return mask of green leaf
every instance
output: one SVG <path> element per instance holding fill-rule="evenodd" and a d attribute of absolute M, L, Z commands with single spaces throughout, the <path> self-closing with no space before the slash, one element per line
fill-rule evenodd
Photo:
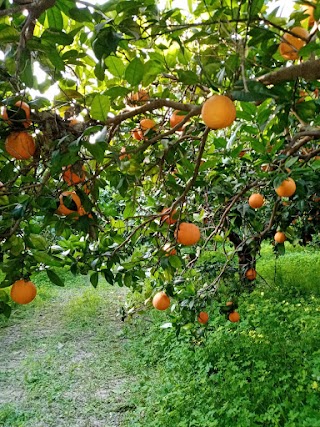
<path fill-rule="evenodd" d="M 121 80 L 124 74 L 125 66 L 125 65 L 122 59 L 112 55 L 113 56 L 109 56 L 105 61 L 105 64 L 109 72 L 116 77 L 120 78 Z"/>
<path fill-rule="evenodd" d="M 64 62 L 58 53 L 55 48 L 53 48 L 49 51 L 51 52 L 47 52 L 47 56 L 50 61 L 55 68 L 60 71 L 64 71 L 65 67 Z"/>
<path fill-rule="evenodd" d="M 73 19 L 78 22 L 92 22 L 92 14 L 88 8 L 79 8 L 75 7 L 69 10 L 69 16 Z"/>
<path fill-rule="evenodd" d="M 43 43 L 45 42 L 54 44 L 63 45 L 63 46 L 72 44 L 73 40 L 73 38 L 71 35 L 67 34 L 63 31 L 48 29 L 42 34 L 41 38 L 41 42 Z"/>
<path fill-rule="evenodd" d="M 11 314 L 11 306 L 10 306 L 7 304 L 1 301 L 0 304 L 0 314 L 2 314 L 7 318 L 9 318 Z"/>
<path fill-rule="evenodd" d="M 16 29 L 11 26 L 3 24 L 1 25 L 0 26 L 0 44 L 9 43 L 14 42 L 19 40 L 20 34 Z"/>
<path fill-rule="evenodd" d="M 130 90 L 126 88 L 119 86 L 116 86 L 112 87 L 106 91 L 105 92 L 106 95 L 112 99 L 114 99 L 118 97 L 125 98 L 128 93 L 130 93 Z"/>
<path fill-rule="evenodd" d="M 296 157 L 292 157 L 287 159 L 285 163 L 285 167 L 288 168 L 289 168 L 299 160 L 299 158 L 297 155 Z"/>
<path fill-rule="evenodd" d="M 24 242 L 22 238 L 18 236 L 13 236 L 10 238 L 10 242 L 11 246 L 10 251 L 12 255 L 16 256 L 20 255 L 25 248 L 24 246 Z"/>
<path fill-rule="evenodd" d="M 195 73 L 192 71 L 186 71 L 178 70 L 178 76 L 180 81 L 186 84 L 190 84 L 191 85 L 199 83 L 199 78 L 196 73 Z"/>
<path fill-rule="evenodd" d="M 126 219 L 133 216 L 135 212 L 136 208 L 135 203 L 134 201 L 129 201 L 126 205 L 126 206 L 123 213 L 123 218 Z"/>
<path fill-rule="evenodd" d="M 252 16 L 252 17 L 258 14 L 261 10 L 264 4 L 264 0 L 252 0 L 250 10 L 250 16 Z"/>
<path fill-rule="evenodd" d="M 105 65 L 101 60 L 95 65 L 94 72 L 94 73 L 98 80 L 103 81 L 105 77 Z"/>
<path fill-rule="evenodd" d="M 20 76 L 21 80 L 25 83 L 27 87 L 33 87 L 34 81 L 33 69 L 32 67 L 31 56 L 29 50 L 25 48 L 22 54 L 21 53 L 20 63 L 23 64 L 23 68 L 20 74 Z"/>
<path fill-rule="evenodd" d="M 64 287 L 64 280 L 52 270 L 48 269 L 46 271 L 48 277 L 51 282 L 57 286 L 62 287 Z"/>
<path fill-rule="evenodd" d="M 182 264 L 182 263 L 179 257 L 175 255 L 171 255 L 167 258 L 169 258 L 169 262 L 172 267 L 176 268 L 180 268 Z"/>
<path fill-rule="evenodd" d="M 114 276 L 112 272 L 110 271 L 112 270 L 103 270 L 102 272 L 104 276 L 106 281 L 110 284 L 113 285 L 114 281 Z"/>
<path fill-rule="evenodd" d="M 116 52 L 118 45 L 122 38 L 121 35 L 113 31 L 111 27 L 107 27 L 100 31 L 97 36 L 95 40 L 93 41 L 92 46 L 94 52 L 97 58 L 100 60 L 104 59 L 109 56 L 112 52 Z"/>
<path fill-rule="evenodd" d="M 42 236 L 37 234 L 31 233 L 28 237 L 28 244 L 31 248 L 41 250 L 46 250 L 48 246 L 48 243 L 46 239 Z"/>
<path fill-rule="evenodd" d="M 97 94 L 94 98 L 92 103 L 91 106 L 90 113 L 92 118 L 103 122 L 107 119 L 107 117 L 110 107 L 110 102 L 109 97 L 105 95 Z"/>
<path fill-rule="evenodd" d="M 90 277 L 90 281 L 91 285 L 95 288 L 97 288 L 99 277 L 99 273 L 97 272 L 93 272 L 95 273 L 92 273 Z"/>
<path fill-rule="evenodd" d="M 54 8 L 49 8 L 47 11 L 47 16 L 49 27 L 61 30 L 63 29 L 63 20 L 61 12 L 58 8 L 52 7 Z"/>
<path fill-rule="evenodd" d="M 125 71 L 125 78 L 128 82 L 130 84 L 133 86 L 138 85 L 142 80 L 144 73 L 144 66 L 143 64 L 139 58 L 135 58 L 130 62 Z"/>
<path fill-rule="evenodd" d="M 60 266 L 64 263 L 60 259 L 49 255 L 47 252 L 35 250 L 32 252 L 34 259 L 38 262 L 46 265 L 59 267 Z"/>
<path fill-rule="evenodd" d="M 102 162 L 104 158 L 104 154 L 107 147 L 106 142 L 100 142 L 96 141 L 96 142 L 92 144 L 88 142 L 85 142 L 83 145 L 92 155 L 96 161 L 97 160 L 98 162 Z"/>

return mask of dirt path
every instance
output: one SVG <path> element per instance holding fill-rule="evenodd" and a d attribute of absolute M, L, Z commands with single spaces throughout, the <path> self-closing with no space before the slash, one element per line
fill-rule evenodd
<path fill-rule="evenodd" d="M 36 308 L 24 313 L 20 319 L 14 314 L 6 327 L 0 329 L 0 427 L 121 427 L 124 416 L 130 409 L 128 388 L 132 382 L 132 376 L 127 372 L 122 363 L 125 359 L 123 324 L 116 314 L 125 297 L 122 289 L 112 288 L 96 290 L 87 286 L 79 288 L 58 289 L 53 298 Z"/>

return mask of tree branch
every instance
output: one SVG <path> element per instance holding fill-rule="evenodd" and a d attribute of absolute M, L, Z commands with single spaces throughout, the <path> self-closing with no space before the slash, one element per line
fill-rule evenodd
<path fill-rule="evenodd" d="M 160 108 L 165 106 L 177 110 L 188 111 L 191 113 L 189 117 L 200 114 L 201 106 L 197 106 L 190 104 L 186 104 L 165 99 L 158 99 L 149 102 L 144 105 L 125 112 L 118 115 L 114 117 L 107 119 L 105 124 L 108 125 L 115 124 L 119 124 L 123 121 L 148 111 L 152 111 L 155 109 Z M 175 127 L 179 128 L 181 126 L 181 122 Z"/>
<path fill-rule="evenodd" d="M 281 83 L 285 81 L 291 81 L 296 79 L 300 77 L 308 81 L 320 79 L 320 60 L 309 60 L 300 64 L 289 67 L 284 67 L 277 70 L 273 72 L 269 73 L 257 78 L 257 82 L 258 81 L 266 85 L 275 85 Z"/>

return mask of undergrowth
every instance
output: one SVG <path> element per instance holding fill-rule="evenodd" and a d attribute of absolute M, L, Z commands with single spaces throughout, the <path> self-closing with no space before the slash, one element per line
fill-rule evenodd
<path fill-rule="evenodd" d="M 133 427 L 231 427 L 283 427 L 320 427 L 320 421 L 320 298 L 318 280 L 320 269 L 318 253 L 313 251 L 296 251 L 290 248 L 285 256 L 276 260 L 269 249 L 263 247 L 262 256 L 257 265 L 257 270 L 261 276 L 254 293 L 242 295 L 239 299 L 239 311 L 242 321 L 237 324 L 229 323 L 219 312 L 219 307 L 213 304 L 209 309 L 210 320 L 207 327 L 199 326 L 198 340 L 191 340 L 188 331 L 182 331 L 177 339 L 173 328 L 161 328 L 168 320 L 168 313 L 156 313 L 152 311 L 145 316 L 135 319 L 133 330 L 131 326 L 128 332 L 130 339 L 128 348 L 131 354 L 132 367 L 140 372 L 141 379 L 134 392 L 133 403 L 137 408 L 134 415 L 127 420 L 127 426 Z"/>

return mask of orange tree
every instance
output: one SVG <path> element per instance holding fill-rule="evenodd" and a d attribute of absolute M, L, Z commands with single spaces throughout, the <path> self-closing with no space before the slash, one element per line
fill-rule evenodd
<path fill-rule="evenodd" d="M 188 2 L 188 8 L 158 8 L 155 0 L 112 0 L 97 6 L 83 0 L 36 0 L 22 3 L 3 0 L 0 11 L 0 84 L 2 111 L 0 126 L 0 259 L 2 273 L 0 311 L 9 316 L 11 303 L 8 290 L 15 281 L 28 279 L 36 271 L 45 270 L 54 284 L 64 285 L 56 267 L 65 266 L 73 273 L 89 274 L 92 285 L 97 286 L 100 274 L 109 282 L 141 291 L 148 285 L 153 295 L 160 291 L 172 298 L 173 318 L 177 325 L 196 320 L 210 302 L 220 297 L 219 289 L 225 288 L 222 312 L 228 316 L 237 309 L 236 298 L 242 291 L 253 289 L 257 275 L 255 265 L 262 241 L 266 240 L 279 253 L 283 253 L 285 243 L 275 243 L 274 236 L 277 231 L 285 233 L 286 241 L 301 244 L 318 243 L 320 186 L 319 177 L 320 102 L 319 98 L 320 74 L 318 20 L 320 16 L 320 6 L 307 1 L 296 1 L 290 17 L 279 17 L 266 0 L 239 2 L 229 0 Z M 263 198 L 263 205 L 256 210 L 248 205 L 249 195 L 257 193 Z M 47 93 L 50 88 L 59 88 L 53 99 Z M 179 118 L 170 123 L 173 113 Z M 234 303 L 226 305 L 227 298 Z"/>

